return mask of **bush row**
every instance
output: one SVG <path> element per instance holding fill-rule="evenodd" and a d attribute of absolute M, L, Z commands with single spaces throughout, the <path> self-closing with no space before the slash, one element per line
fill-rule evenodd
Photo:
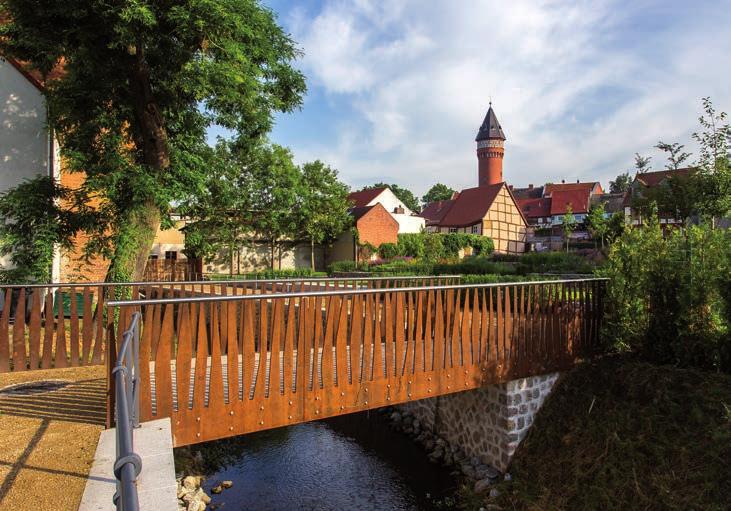
<path fill-rule="evenodd" d="M 386 260 L 399 256 L 418 258 L 434 261 L 445 258 L 457 257 L 460 250 L 471 247 L 475 253 L 483 256 L 491 254 L 494 249 L 494 244 L 491 238 L 474 234 L 458 233 L 439 234 L 417 233 L 398 234 L 398 243 L 384 243 L 378 249 L 379 255 Z"/>

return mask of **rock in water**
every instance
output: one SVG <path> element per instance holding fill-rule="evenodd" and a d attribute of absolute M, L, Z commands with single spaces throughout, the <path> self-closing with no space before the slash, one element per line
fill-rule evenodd
<path fill-rule="evenodd" d="M 222 481 L 221 485 L 224 489 L 228 489 L 232 487 L 233 486 L 233 482 L 229 480 L 224 480 L 226 481 Z"/>
<path fill-rule="evenodd" d="M 220 484 L 211 489 L 211 492 L 215 494 L 220 494 L 223 490 L 223 486 Z"/>
<path fill-rule="evenodd" d="M 182 485 L 186 490 L 193 491 L 200 486 L 200 478 L 193 476 L 186 476 L 182 481 Z"/>

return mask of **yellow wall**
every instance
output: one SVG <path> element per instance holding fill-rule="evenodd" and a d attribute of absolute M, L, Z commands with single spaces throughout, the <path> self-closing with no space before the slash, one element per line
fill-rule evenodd
<path fill-rule="evenodd" d="M 482 222 L 482 234 L 491 237 L 494 242 L 496 253 L 524 253 L 527 233 L 527 225 L 521 215 L 515 202 L 504 186 L 491 206 Z"/>

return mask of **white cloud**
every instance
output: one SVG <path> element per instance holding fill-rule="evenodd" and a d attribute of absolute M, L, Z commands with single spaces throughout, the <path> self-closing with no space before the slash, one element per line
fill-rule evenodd
<path fill-rule="evenodd" d="M 302 63 L 311 85 L 352 103 L 358 116 L 344 120 L 339 139 L 306 146 L 292 145 L 300 160 L 318 156 L 339 168 L 343 177 L 354 187 L 383 178 L 396 181 L 422 193 L 437 180 L 455 187 L 475 186 L 477 169 L 473 140 L 491 97 L 508 139 L 504 171 L 506 180 L 517 185 L 578 178 L 608 180 L 630 165 L 634 151 L 649 153 L 658 139 L 689 141 L 702 96 L 712 95 L 720 109 L 731 109 L 730 68 L 722 64 L 731 50 L 731 38 L 723 36 L 731 18 L 726 1 L 684 12 L 667 2 L 635 4 L 604 1 L 566 2 L 525 0 L 428 2 L 412 0 L 382 2 L 333 0 L 325 3 L 313 19 L 297 11 L 288 18 L 291 31 L 306 53 Z"/>

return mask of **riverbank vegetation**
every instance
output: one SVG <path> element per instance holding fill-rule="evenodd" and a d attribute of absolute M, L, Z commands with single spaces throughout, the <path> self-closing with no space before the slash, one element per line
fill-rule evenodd
<path fill-rule="evenodd" d="M 728 478 L 728 461 L 731 457 L 731 375 L 649 364 L 629 354 L 606 357 L 579 367 L 564 376 L 538 415 L 533 427 L 517 452 L 510 469 L 511 479 L 496 486 L 499 496 L 492 498 L 463 490 L 460 500 L 462 509 L 479 509 L 489 503 L 504 509 L 538 510 L 561 509 L 726 509 L 731 497 L 731 483 Z"/>

